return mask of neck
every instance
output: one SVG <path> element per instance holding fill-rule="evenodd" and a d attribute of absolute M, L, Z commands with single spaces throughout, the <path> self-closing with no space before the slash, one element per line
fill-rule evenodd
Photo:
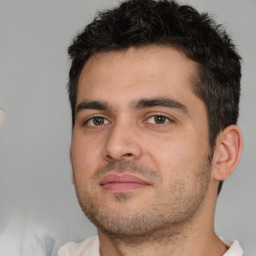
<path fill-rule="evenodd" d="M 202 226 L 194 228 L 190 226 L 190 229 L 181 228 L 179 232 L 170 232 L 169 236 L 165 232 L 165 236 L 159 234 L 157 239 L 156 234 L 148 235 L 142 238 L 118 238 L 107 235 L 99 231 L 100 247 L 100 256 L 132 256 L 136 255 L 145 256 L 153 256 L 157 255 L 166 256 L 183 256 L 187 255 L 194 256 L 221 256 L 226 252 L 227 248 L 216 235 L 213 230 L 205 230 Z"/>

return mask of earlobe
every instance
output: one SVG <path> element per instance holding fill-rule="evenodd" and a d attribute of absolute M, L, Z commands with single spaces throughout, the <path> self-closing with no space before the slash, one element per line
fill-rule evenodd
<path fill-rule="evenodd" d="M 224 180 L 232 174 L 236 168 L 239 162 L 241 156 L 243 145 L 242 137 L 241 132 L 239 127 L 235 125 L 230 125 L 221 132 L 217 138 L 216 143 L 214 154 L 215 154 L 214 159 L 214 166 L 212 174 L 212 178 L 219 181 Z"/>

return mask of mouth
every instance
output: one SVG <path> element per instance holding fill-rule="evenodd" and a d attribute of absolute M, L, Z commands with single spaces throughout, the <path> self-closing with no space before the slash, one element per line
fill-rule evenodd
<path fill-rule="evenodd" d="M 134 175 L 126 173 L 119 174 L 117 173 L 110 173 L 103 177 L 100 182 L 100 186 L 106 191 L 116 193 L 128 192 L 131 191 L 145 188 L 151 185 L 149 183 Z"/>

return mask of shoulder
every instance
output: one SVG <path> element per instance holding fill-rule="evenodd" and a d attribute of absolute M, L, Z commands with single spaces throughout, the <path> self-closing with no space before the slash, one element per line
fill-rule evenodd
<path fill-rule="evenodd" d="M 93 236 L 95 237 L 90 237 L 83 241 L 78 243 L 70 242 L 61 247 L 58 252 L 58 256 L 67 256 L 71 255 L 74 256 L 78 255 L 91 256 L 99 256 L 99 241 L 98 236 Z"/>
<path fill-rule="evenodd" d="M 1 221 L 0 226 L 0 256 L 5 255 L 11 256 L 24 255 L 29 255 L 48 256 L 52 255 L 55 244 L 55 240 L 50 232 L 43 227 L 39 225 L 29 222 L 19 217 L 14 217 L 6 221 Z"/>

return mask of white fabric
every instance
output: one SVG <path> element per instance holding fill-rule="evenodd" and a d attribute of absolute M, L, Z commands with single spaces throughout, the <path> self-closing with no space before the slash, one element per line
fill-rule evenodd
<path fill-rule="evenodd" d="M 222 242 L 228 247 L 229 247 L 229 250 L 222 256 L 241 256 L 243 255 L 243 251 L 238 241 L 233 241 L 223 238 L 221 238 Z"/>
<path fill-rule="evenodd" d="M 57 254 L 53 252 L 55 241 L 46 231 L 44 228 L 33 224 L 29 221 L 27 221 L 18 217 L 14 217 L 6 221 L 1 220 L 0 227 L 0 256 L 52 256 Z"/>
<path fill-rule="evenodd" d="M 91 237 L 79 243 L 70 242 L 61 247 L 58 253 L 58 256 L 100 256 L 99 251 L 99 240 L 97 236 L 93 237 Z M 238 241 L 231 241 L 227 239 L 223 238 L 221 238 L 223 242 L 230 249 L 222 256 L 241 256 L 243 255 L 243 251 L 241 247 L 240 246 Z"/>
<path fill-rule="evenodd" d="M 98 236 L 93 236 L 95 237 L 91 237 L 79 243 L 70 242 L 61 247 L 58 253 L 58 256 L 100 256 L 99 251 L 99 241 Z"/>

